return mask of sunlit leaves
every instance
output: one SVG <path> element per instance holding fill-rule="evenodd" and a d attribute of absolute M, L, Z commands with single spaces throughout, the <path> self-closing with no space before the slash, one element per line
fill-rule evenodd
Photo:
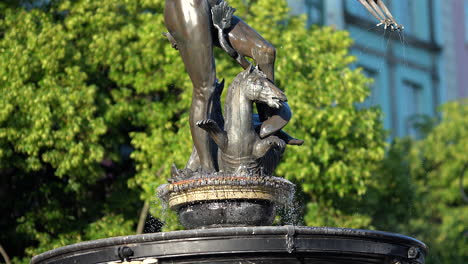
<path fill-rule="evenodd" d="M 422 125 L 421 139 L 404 138 L 395 140 L 389 149 L 385 159 L 378 171 L 374 175 L 374 180 L 370 186 L 365 200 L 361 205 L 361 209 L 368 211 L 372 218 L 372 225 L 379 229 L 411 235 L 427 243 L 431 250 L 426 263 L 453 263 L 459 264 L 466 263 L 468 259 L 466 248 L 468 247 L 467 227 L 468 217 L 468 204 L 463 195 L 468 189 L 466 166 L 468 162 L 466 154 L 468 147 L 467 143 L 468 135 L 467 101 L 451 102 L 441 106 L 441 120 L 426 119 L 427 124 Z"/>
<path fill-rule="evenodd" d="M 87 76 L 78 66 L 64 63 L 68 41 L 61 25 L 54 24 L 48 16 L 38 11 L 24 12 L 20 16 L 9 16 L 1 22 L 9 28 L 0 42 L 0 47 L 4 52 L 0 53 L 0 69 L 2 69 L 0 87 L 0 108 L 6 108 L 2 115 L 2 132 L 0 136 L 4 144 L 1 149 L 13 148 L 16 155 L 28 155 L 26 160 L 14 155 L 0 157 L 0 168 L 6 168 L 12 166 L 17 166 L 27 170 L 37 171 L 42 167 L 41 162 L 48 163 L 57 168 L 56 175 L 61 176 L 71 173 L 77 177 L 88 177 L 95 174 L 97 169 L 95 164 L 103 158 L 103 150 L 98 141 L 100 136 L 105 133 L 106 128 L 101 118 L 95 116 L 96 112 L 95 100 L 96 96 L 96 86 L 86 84 Z"/>
<path fill-rule="evenodd" d="M 466 154 L 468 150 L 468 103 L 465 99 L 461 101 L 448 103 L 441 108 L 441 122 L 429 133 L 425 139 L 415 142 L 410 154 L 410 167 L 412 176 L 417 185 L 417 191 L 420 196 L 419 204 L 420 218 L 427 219 L 426 223 L 416 222 L 412 223 L 412 229 L 418 227 L 424 230 L 431 230 L 430 234 L 425 231 L 419 232 L 419 236 L 427 241 L 434 249 L 434 255 L 451 263 L 466 263 L 468 257 L 466 249 L 468 245 L 467 227 L 468 219 L 468 203 L 466 196 L 468 189 L 468 158 Z M 433 258 L 433 263 L 438 263 L 439 259 Z"/>

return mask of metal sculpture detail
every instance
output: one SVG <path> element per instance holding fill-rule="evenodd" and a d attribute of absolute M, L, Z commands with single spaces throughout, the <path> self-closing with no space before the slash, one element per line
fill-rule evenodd
<path fill-rule="evenodd" d="M 289 136 L 281 130 L 290 117 L 281 114 L 287 113 L 286 96 L 273 82 L 272 63 L 261 64 L 262 54 L 255 58 L 261 68 L 245 64 L 246 70 L 238 75 L 229 88 L 225 106 L 225 121 L 222 115 L 220 98 L 224 85 L 214 78 L 214 63 L 211 50 L 213 43 L 209 33 L 209 19 L 204 18 L 210 7 L 220 3 L 212 9 L 213 19 L 221 46 L 242 65 L 246 54 L 235 47 L 233 40 L 227 42 L 226 35 L 234 30 L 230 20 L 234 11 L 225 2 L 213 0 L 166 0 L 166 18 L 171 23 L 184 22 L 184 25 L 170 24 L 171 33 L 166 35 L 174 47 L 180 50 L 194 85 L 194 100 L 191 111 L 192 134 L 195 145 L 188 167 L 203 168 L 195 171 L 189 169 L 179 170 L 173 167 L 173 182 L 158 187 L 158 196 L 178 213 L 181 224 L 189 229 L 204 228 L 198 230 L 170 232 L 118 237 L 85 242 L 52 250 L 32 258 L 31 264 L 96 263 L 303 263 L 355 264 L 360 263 L 424 264 L 427 253 L 427 245 L 410 237 L 383 232 L 351 229 L 289 226 L 270 226 L 276 218 L 276 208 L 282 205 L 291 206 L 295 185 L 285 179 L 269 176 L 278 164 L 286 143 L 298 145 L 304 142 Z M 220 149 L 219 164 L 222 172 L 205 171 L 208 167 L 215 170 L 216 161 L 207 159 L 218 152 L 207 141 L 205 136 L 214 140 Z M 263 106 L 259 110 L 264 117 L 253 114 L 253 101 Z M 253 34 L 250 28 L 243 28 L 249 32 Z"/>
<path fill-rule="evenodd" d="M 250 66 L 248 69 L 238 75 L 230 86 L 226 97 L 225 108 L 225 129 L 212 119 L 208 119 L 197 122 L 198 126 L 206 131 L 219 147 L 219 162 L 220 170 L 229 173 L 264 175 L 271 175 L 278 164 L 286 146 L 286 142 L 277 136 L 273 135 L 261 139 L 254 127 L 253 102 L 260 102 L 268 105 L 269 107 L 278 109 L 282 107 L 287 100 L 286 95 L 265 77 L 267 76 L 257 68 Z"/>
<path fill-rule="evenodd" d="M 269 81 L 274 83 L 274 66 L 276 55 L 276 49 L 253 29 L 233 14 L 235 10 L 227 5 L 226 1 L 218 0 L 166 0 L 165 17 L 166 26 L 170 32 L 166 35 L 174 47 L 179 50 L 193 85 L 193 95 L 190 113 L 190 125 L 194 148 L 192 155 L 187 164 L 187 169 L 194 171 L 201 170 L 211 173 L 219 170 L 217 154 L 217 150 L 207 132 L 196 125 L 199 120 L 212 119 L 216 121 L 217 114 L 215 107 L 215 101 L 217 83 L 213 47 L 220 46 L 240 64 L 245 69 L 251 65 L 244 57 L 252 58 Z M 280 108 L 273 108 L 261 103 L 256 103 L 261 123 L 258 134 L 260 138 L 265 138 L 281 130 L 289 121 L 292 115 L 289 106 L 284 102 Z M 288 144 L 299 145 L 304 142 L 289 137 Z"/>
<path fill-rule="evenodd" d="M 173 166 L 170 182 L 158 188 L 158 195 L 170 208 L 178 213 L 181 224 L 187 228 L 199 228 L 268 225 L 274 222 L 276 208 L 291 204 L 296 186 L 287 180 L 273 176 L 287 145 L 303 145 L 303 141 L 292 137 L 282 130 L 292 117 L 292 113 L 287 103 L 287 96 L 275 85 L 274 78 L 275 48 L 253 29 L 235 15 L 235 9 L 222 0 L 166 0 L 165 20 L 169 33 L 165 34 L 174 48 L 179 50 L 193 85 L 193 95 L 190 113 L 190 127 L 194 145 L 192 154 L 185 168 L 180 170 Z M 229 87 L 225 102 L 224 117 L 222 112 L 221 97 L 225 82 L 218 83 L 213 52 L 214 46 L 219 46 L 245 69 L 237 76 Z M 359 0 L 385 27 L 389 27 L 393 30 L 401 29 L 381 0 Z M 258 66 L 254 67 L 246 58 L 253 59 Z M 254 114 L 254 102 L 256 106 L 258 114 Z"/>
<path fill-rule="evenodd" d="M 228 5 L 226 1 L 220 0 L 166 0 L 165 17 L 165 22 L 169 32 L 165 34 L 175 48 L 179 50 L 193 85 L 193 95 L 190 113 L 190 127 L 194 146 L 192 154 L 186 166 L 186 170 L 193 171 L 201 170 L 208 173 L 217 172 L 220 168 L 217 148 L 212 139 L 216 140 L 219 136 L 211 130 L 209 124 L 216 124 L 221 126 L 220 111 L 216 101 L 219 96 L 215 63 L 213 53 L 214 46 L 219 46 L 240 64 L 245 70 L 251 66 L 246 57 L 252 58 L 269 81 L 274 85 L 274 65 L 276 57 L 276 49 L 259 34 L 238 17 L 234 15 L 236 10 Z M 288 123 L 292 116 L 291 110 L 285 101 L 280 107 L 272 107 L 265 103 L 256 101 L 260 122 L 256 133 L 261 139 L 265 139 L 278 132 Z M 382 0 L 358 0 L 366 9 L 380 21 L 378 26 L 382 25 L 393 30 L 402 30 L 403 26 L 398 24 Z M 304 141 L 287 136 L 286 143 L 292 145 L 301 145 Z M 208 123 L 199 127 L 196 123 L 203 120 Z M 214 120 L 214 123 L 205 120 Z M 231 149 L 234 145 L 229 145 Z"/>

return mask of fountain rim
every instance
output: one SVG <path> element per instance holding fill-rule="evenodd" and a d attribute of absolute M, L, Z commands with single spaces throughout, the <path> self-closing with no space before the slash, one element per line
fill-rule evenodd
<path fill-rule="evenodd" d="M 120 246 L 132 244 L 158 242 L 185 239 L 195 239 L 212 238 L 232 236 L 250 236 L 273 235 L 282 235 L 287 236 L 292 234 L 296 236 L 304 235 L 320 237 L 358 239 L 396 243 L 411 247 L 416 247 L 421 248 L 425 257 L 428 252 L 428 247 L 422 242 L 414 238 L 399 234 L 381 231 L 375 231 L 358 229 L 323 227 L 282 226 L 270 226 L 268 227 L 235 227 L 225 228 L 199 229 L 183 231 L 177 231 L 115 237 L 83 242 L 78 243 L 54 249 L 33 257 L 30 263 L 33 264 L 38 263 L 73 252 L 107 247 Z"/>
<path fill-rule="evenodd" d="M 236 176 L 233 174 L 218 175 L 216 172 L 212 177 L 193 178 L 168 184 L 161 185 L 158 189 L 158 196 L 161 200 L 169 205 L 169 207 L 176 210 L 182 206 L 194 203 L 205 202 L 210 202 L 222 200 L 263 200 L 270 201 L 281 207 L 287 206 L 292 200 L 295 190 L 295 185 L 286 179 L 272 176 Z"/>

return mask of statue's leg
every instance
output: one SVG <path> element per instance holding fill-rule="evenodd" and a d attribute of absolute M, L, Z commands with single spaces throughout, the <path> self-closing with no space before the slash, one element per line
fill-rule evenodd
<path fill-rule="evenodd" d="M 266 74 L 268 79 L 274 82 L 274 65 L 276 57 L 276 49 L 258 33 L 238 17 L 234 16 L 233 18 L 232 25 L 233 25 L 228 34 L 229 40 L 233 48 L 241 55 L 253 58 L 261 70 Z M 262 139 L 273 134 L 282 129 L 289 121 L 292 115 L 289 105 L 286 102 L 283 107 L 279 109 L 270 108 L 267 105 L 258 103 L 257 107 L 260 118 L 263 123 L 260 130 L 260 135 Z"/>
<path fill-rule="evenodd" d="M 192 102 L 190 112 L 190 125 L 193 142 L 199 156 L 201 168 L 208 171 L 215 171 L 215 155 L 216 149 L 212 143 L 207 132 L 195 125 L 197 121 L 211 118 L 216 79 L 215 63 L 213 53 L 213 44 L 211 28 L 211 17 L 210 8 L 207 0 L 166 0 L 165 17 L 165 22 L 168 29 L 171 34 L 177 42 L 179 50 L 187 71 L 193 83 L 193 91 Z"/>
<path fill-rule="evenodd" d="M 196 149 L 194 145 L 192 148 L 192 152 L 190 157 L 186 165 L 186 168 L 191 170 L 194 171 L 200 168 L 200 160 Z"/>
<path fill-rule="evenodd" d="M 231 29 L 229 29 L 228 36 L 230 42 L 233 48 L 241 55 L 253 58 L 260 68 L 267 76 L 267 78 L 274 82 L 274 65 L 276 57 L 276 49 L 258 33 L 238 17 L 233 16 Z"/>

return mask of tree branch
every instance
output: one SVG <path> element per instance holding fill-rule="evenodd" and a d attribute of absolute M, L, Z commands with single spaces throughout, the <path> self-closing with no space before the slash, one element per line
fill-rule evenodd
<path fill-rule="evenodd" d="M 144 205 L 140 213 L 140 215 L 137 227 L 136 233 L 139 234 L 143 234 L 144 228 L 146 221 L 147 216 L 150 208 L 150 202 L 146 200 L 145 201 Z M 160 177 L 163 171 L 165 166 L 162 166 L 158 171 L 156 174 L 156 177 Z"/>
<path fill-rule="evenodd" d="M 138 224 L 136 233 L 139 234 L 143 234 L 144 228 L 146 221 L 147 216 L 149 209 L 149 202 L 147 201 L 145 201 L 144 205 L 141 211 Z"/>
<path fill-rule="evenodd" d="M 11 261 L 8 255 L 0 243 L 0 253 L 4 259 L 6 264 L 11 264 Z"/>

